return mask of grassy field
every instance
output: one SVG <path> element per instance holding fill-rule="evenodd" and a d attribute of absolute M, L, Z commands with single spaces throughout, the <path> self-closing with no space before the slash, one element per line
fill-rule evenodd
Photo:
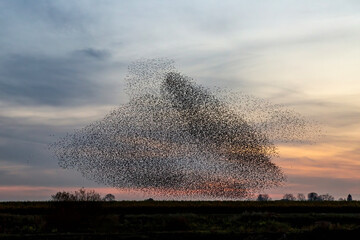
<path fill-rule="evenodd" d="M 360 202 L 296 202 L 272 201 L 268 202 L 240 201 L 232 201 L 226 202 L 212 201 L 123 201 L 121 202 L 6 202 L 0 203 L 0 239 L 140 239 L 182 239 L 186 238 L 207 239 L 308 239 L 341 238 L 355 234 L 359 236 L 360 232 Z"/>

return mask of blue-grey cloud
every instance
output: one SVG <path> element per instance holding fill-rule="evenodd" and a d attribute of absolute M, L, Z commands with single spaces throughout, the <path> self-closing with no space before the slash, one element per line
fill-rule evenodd
<path fill-rule="evenodd" d="M 49 125 L 38 123 L 31 123 L 25 119 L 12 118 L 0 116 L 0 125 L 2 126 L 0 129 L 0 162 L 10 162 L 14 164 L 21 164 L 30 163 L 39 167 L 49 166 L 56 167 L 56 162 L 52 158 L 51 154 L 48 150 L 48 143 L 52 141 L 55 135 L 61 135 L 65 131 L 60 127 L 49 126 Z"/>
<path fill-rule="evenodd" d="M 105 88 L 104 83 L 93 81 L 90 76 L 102 67 L 93 61 L 88 56 L 92 58 L 101 59 L 107 54 L 93 49 L 80 50 L 80 52 L 87 56 L 59 57 L 36 56 L 30 55 L 15 55 L 4 57 L 1 62 L 0 69 L 0 100 L 7 102 L 14 102 L 26 105 L 32 104 L 39 105 L 51 105 L 55 106 L 64 105 L 73 105 L 95 103 L 100 104 L 102 100 L 101 90 Z"/>
<path fill-rule="evenodd" d="M 8 16 L 16 17 L 22 19 L 31 19 L 36 22 L 38 20 L 43 20 L 43 23 L 52 25 L 52 27 L 63 28 L 69 27 L 73 28 L 77 26 L 78 28 L 84 22 L 87 15 L 85 15 L 82 8 L 75 1 L 70 4 L 64 1 L 57 1 L 41 0 L 33 1 L 19 0 L 17 1 L 1 1 L 0 6 L 4 8 L 4 12 L 6 11 Z"/>
<path fill-rule="evenodd" d="M 103 60 L 107 59 L 110 55 L 110 53 L 108 51 L 104 50 L 100 50 L 92 48 L 84 48 L 86 49 L 78 50 L 74 51 L 74 52 L 75 57 L 76 55 L 83 56 L 96 59 L 99 60 Z"/>
<path fill-rule="evenodd" d="M 65 171 L 58 168 L 58 164 L 56 160 L 48 149 L 48 144 L 60 136 L 64 136 L 69 131 L 69 127 L 48 125 L 43 123 L 34 123 L 27 118 L 8 117 L 0 116 L 0 185 L 45 186 L 73 186 L 77 184 L 84 186 L 97 186 L 97 184 L 83 178 L 77 172 Z"/>
<path fill-rule="evenodd" d="M 21 186 L 41 186 L 62 187 L 85 186 L 90 187 L 99 186 L 99 184 L 90 181 L 82 178 L 80 174 L 76 174 L 75 172 L 59 170 L 55 168 L 40 168 L 36 166 L 32 166 L 30 162 L 29 164 L 23 165 L 9 165 L 12 166 L 4 169 L 0 169 L 0 181 L 1 185 L 10 186 L 20 185 Z M 18 200 L 22 200 L 20 197 Z"/>

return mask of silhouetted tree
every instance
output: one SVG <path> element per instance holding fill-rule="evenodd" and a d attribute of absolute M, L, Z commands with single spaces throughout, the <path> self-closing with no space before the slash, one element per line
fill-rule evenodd
<path fill-rule="evenodd" d="M 75 194 L 68 192 L 62 191 L 64 192 L 59 192 L 54 195 L 51 196 L 52 200 L 55 201 L 101 201 L 101 195 L 97 193 L 93 190 L 88 191 L 83 188 L 82 187 L 79 191 L 75 191 Z"/>
<path fill-rule="evenodd" d="M 350 193 L 347 198 L 347 201 L 352 201 L 352 197 Z"/>
<path fill-rule="evenodd" d="M 300 201 L 305 201 L 306 199 L 304 194 L 302 193 L 298 193 L 297 196 L 297 200 Z"/>
<path fill-rule="evenodd" d="M 112 194 L 107 194 L 103 199 L 103 201 L 115 201 L 115 196 Z"/>
<path fill-rule="evenodd" d="M 308 194 L 308 200 L 310 201 L 314 201 L 318 200 L 318 194 L 314 192 L 312 192 Z"/>
<path fill-rule="evenodd" d="M 259 194 L 257 198 L 257 201 L 270 201 L 271 199 L 268 194 Z"/>
<path fill-rule="evenodd" d="M 285 194 L 282 199 L 282 200 L 291 201 L 295 201 L 296 199 L 294 195 L 292 194 Z"/>
<path fill-rule="evenodd" d="M 101 201 L 101 195 L 97 193 L 93 190 L 86 191 L 85 188 L 81 188 L 79 191 L 75 191 L 75 196 L 77 201 Z"/>
<path fill-rule="evenodd" d="M 327 193 L 328 194 L 325 194 L 318 196 L 317 200 L 322 201 L 334 201 L 334 197 Z"/>
<path fill-rule="evenodd" d="M 76 199 L 75 195 L 68 192 L 62 191 L 64 192 L 59 192 L 54 195 L 51 196 L 52 201 L 76 201 Z"/>

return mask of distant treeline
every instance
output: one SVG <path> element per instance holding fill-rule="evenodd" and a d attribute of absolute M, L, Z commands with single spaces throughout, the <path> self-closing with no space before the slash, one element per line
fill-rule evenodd
<path fill-rule="evenodd" d="M 307 201 L 305 200 L 312 201 L 335 201 L 335 198 L 331 195 L 327 193 L 325 194 L 320 195 L 314 192 L 310 192 L 309 194 L 308 192 L 307 199 L 303 193 L 298 193 L 296 198 L 293 194 L 285 194 L 281 200 L 284 201 Z M 270 201 L 272 200 L 268 194 L 259 194 L 256 200 L 259 201 Z M 347 198 L 339 198 L 338 201 L 351 201 L 353 200 L 351 194 L 348 194 Z"/>
<path fill-rule="evenodd" d="M 84 187 L 73 193 L 64 191 L 58 192 L 50 197 L 52 201 L 108 201 L 115 201 L 115 196 L 111 194 L 107 194 L 105 197 L 101 197 L 101 195 L 93 190 L 86 190 Z M 282 201 L 307 201 L 305 200 L 312 201 L 335 201 L 334 197 L 328 193 L 320 195 L 314 192 L 307 193 L 307 199 L 303 193 L 298 193 L 297 196 L 288 193 L 283 196 Z M 270 201 L 272 200 L 268 194 L 259 194 L 256 199 L 258 201 Z M 345 198 L 339 198 L 338 201 L 352 201 L 352 197 L 350 194 Z M 146 201 L 153 201 L 153 199 L 151 198 Z"/>
<path fill-rule="evenodd" d="M 111 194 L 107 194 L 105 197 L 101 197 L 101 195 L 93 190 L 87 190 L 84 188 L 80 188 L 79 191 L 75 191 L 75 193 L 68 192 L 62 191 L 55 194 L 51 196 L 51 200 L 59 202 L 76 201 L 89 201 L 93 202 L 100 201 L 115 201 L 115 196 Z M 334 197 L 328 193 L 320 195 L 314 192 L 309 192 L 306 199 L 305 195 L 302 193 L 298 193 L 296 197 L 291 193 L 285 193 L 281 200 L 282 201 L 335 201 Z M 259 194 L 256 199 L 258 201 L 271 201 L 269 194 Z M 352 197 L 350 193 L 346 198 L 339 198 L 338 201 L 352 201 Z M 151 197 L 145 201 L 154 201 Z"/>

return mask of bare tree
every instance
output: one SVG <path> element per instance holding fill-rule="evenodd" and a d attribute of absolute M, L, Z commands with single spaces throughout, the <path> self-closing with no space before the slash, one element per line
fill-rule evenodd
<path fill-rule="evenodd" d="M 55 201 L 101 201 L 101 195 L 92 190 L 87 191 L 85 188 L 81 188 L 79 191 L 75 191 L 75 193 L 65 192 L 66 191 L 56 193 L 56 194 L 51 196 L 52 200 Z"/>
<path fill-rule="evenodd" d="M 103 201 L 108 201 L 106 202 L 111 201 L 115 201 L 115 196 L 112 194 L 107 194 L 103 199 Z"/>
<path fill-rule="evenodd" d="M 259 194 L 257 198 L 257 201 L 270 201 L 271 199 L 268 194 Z"/>
<path fill-rule="evenodd" d="M 285 194 L 282 199 L 282 200 L 291 201 L 295 201 L 296 199 L 294 195 L 292 194 Z"/>
<path fill-rule="evenodd" d="M 81 188 L 79 191 L 75 191 L 75 196 L 77 201 L 101 201 L 101 195 L 97 193 L 93 190 L 88 190 L 88 192 L 85 188 Z"/>
<path fill-rule="evenodd" d="M 306 199 L 304 194 L 302 193 L 298 193 L 297 196 L 297 200 L 300 201 L 305 201 Z"/>
<path fill-rule="evenodd" d="M 58 192 L 54 195 L 51 195 L 52 202 L 53 201 L 76 201 L 76 199 L 75 195 L 72 194 L 68 192 L 62 191 L 64 192 Z"/>
<path fill-rule="evenodd" d="M 325 201 L 334 201 L 334 197 L 327 193 L 328 194 L 324 194 L 317 197 L 319 198 L 316 200 Z"/>
<path fill-rule="evenodd" d="M 314 192 L 312 192 L 308 194 L 308 200 L 310 201 L 314 201 L 318 200 L 318 194 Z"/>

